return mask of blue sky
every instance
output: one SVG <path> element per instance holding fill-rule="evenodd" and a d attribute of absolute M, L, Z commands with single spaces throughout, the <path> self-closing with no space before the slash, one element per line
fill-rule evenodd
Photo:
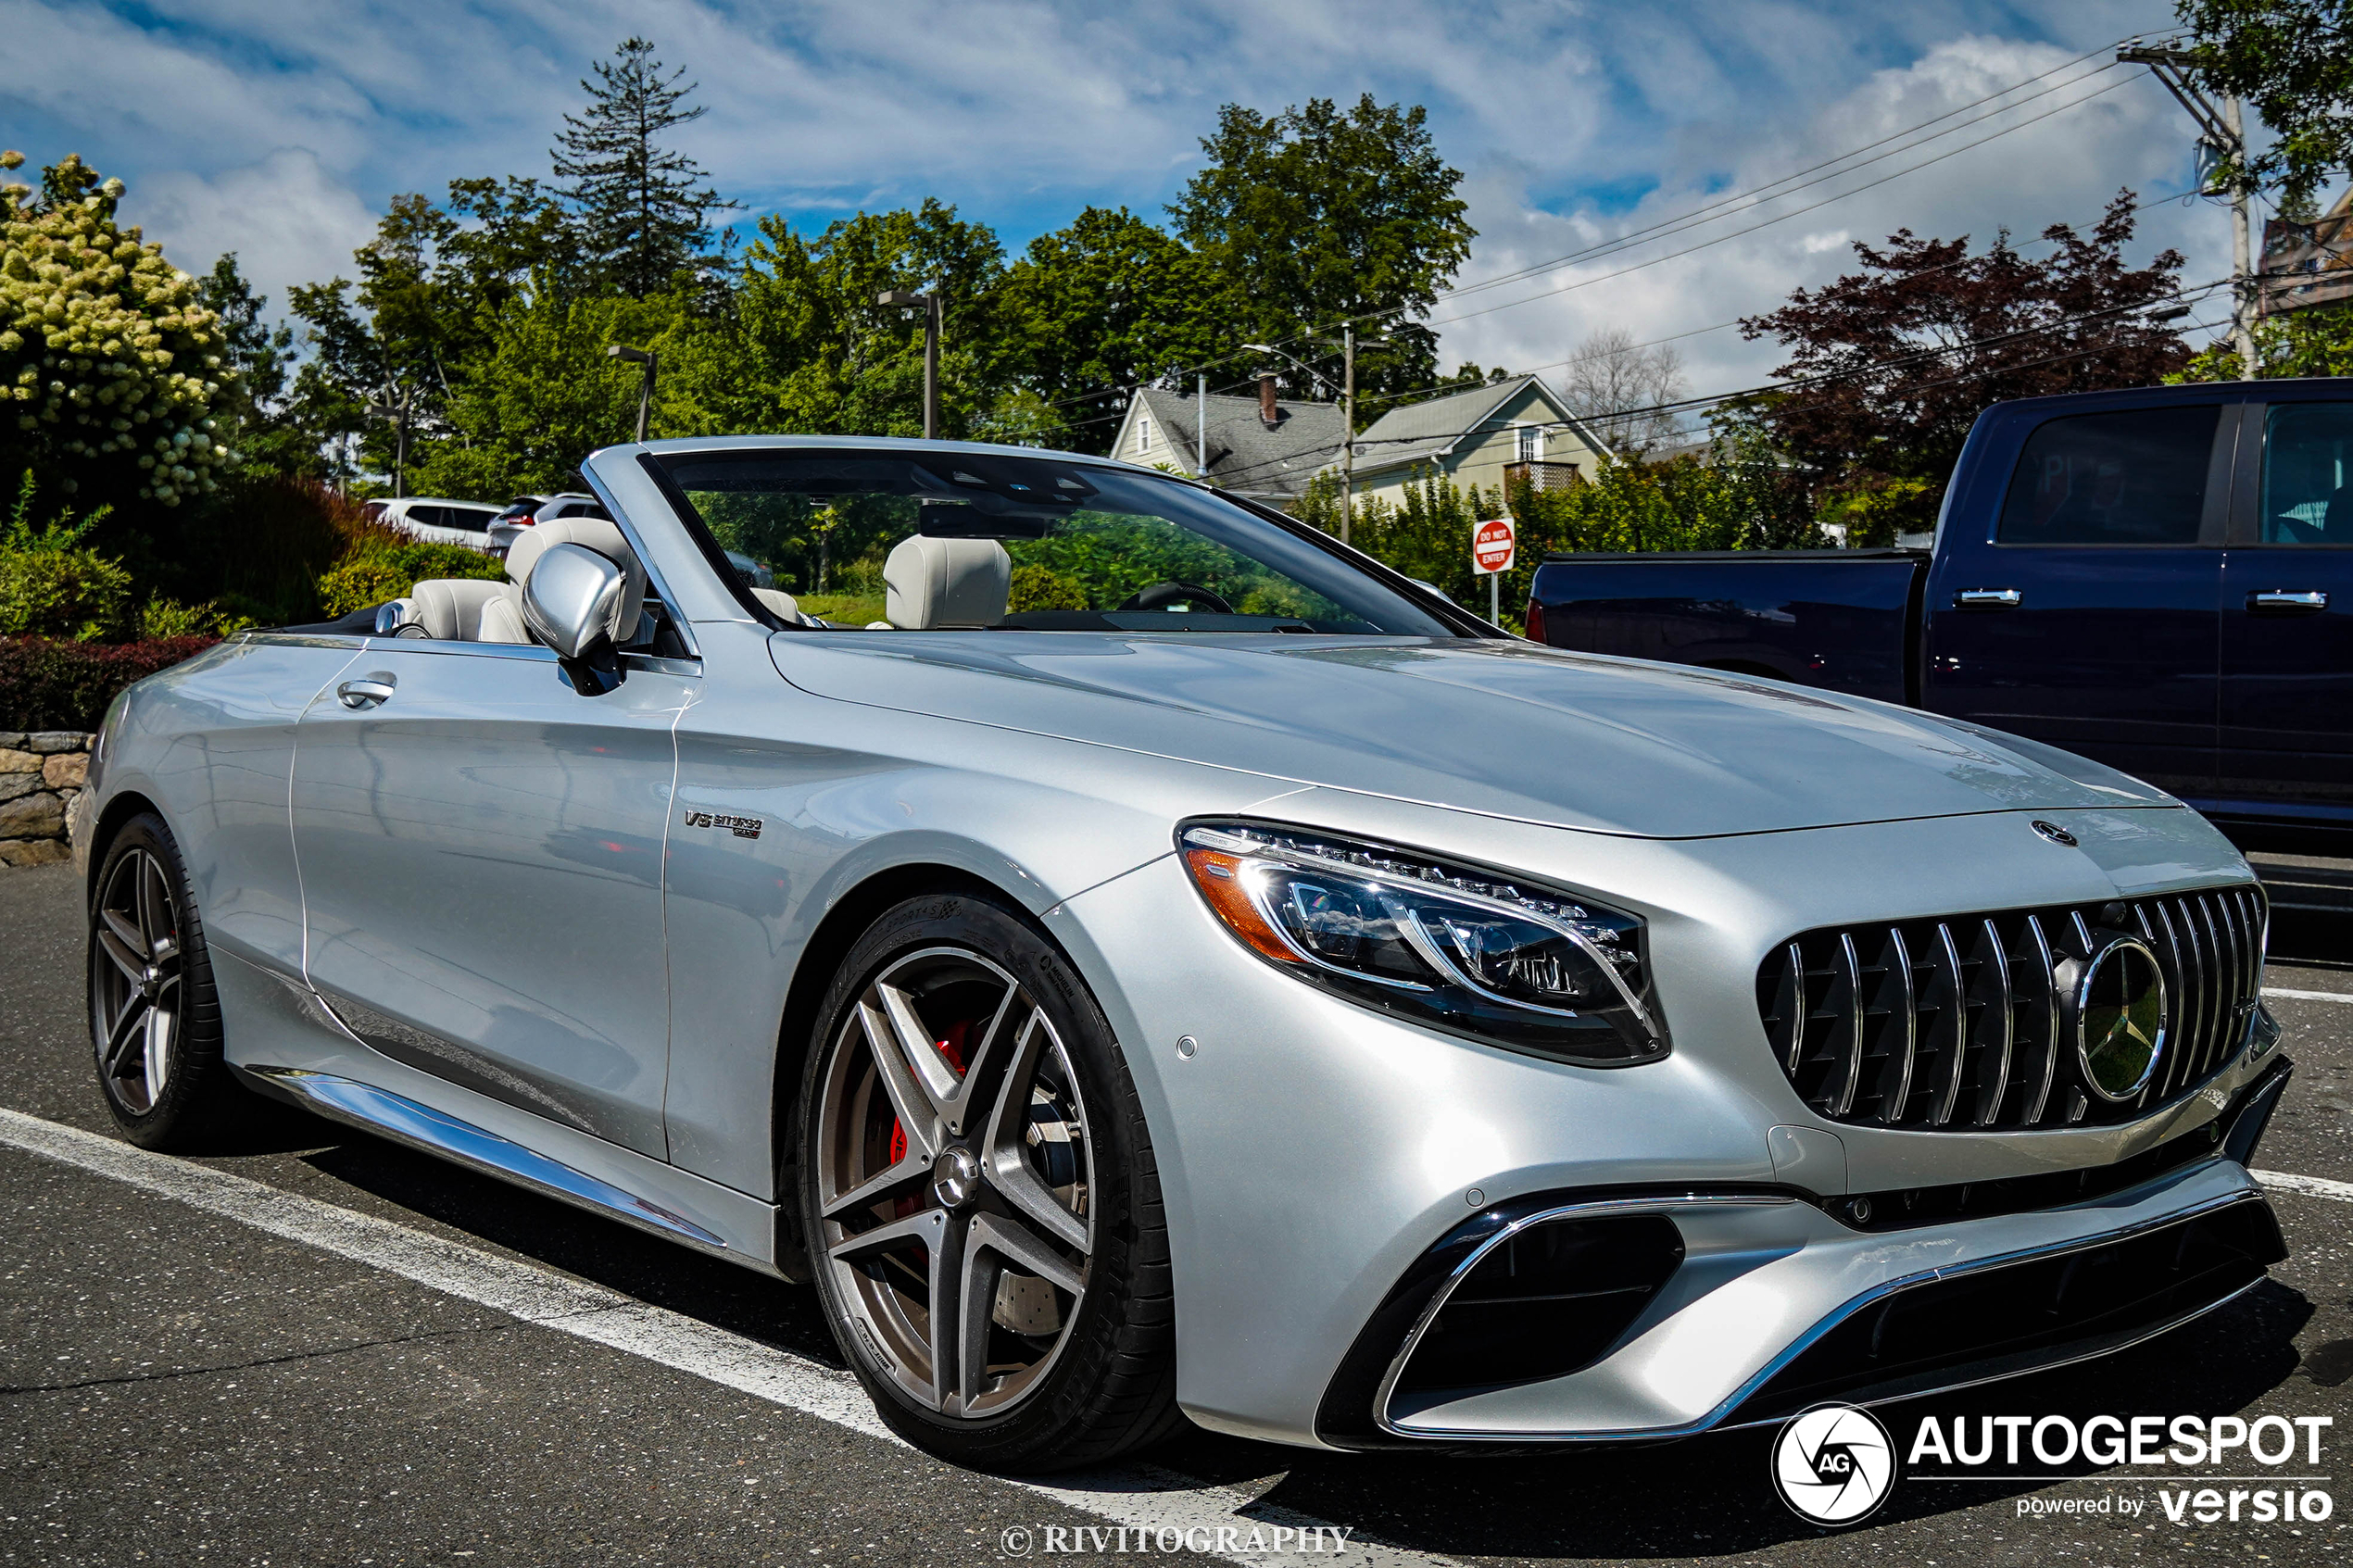
<path fill-rule="evenodd" d="M 474 174 L 546 173 L 547 143 L 591 63 L 634 31 L 699 82 L 710 113 L 680 138 L 731 196 L 804 224 L 937 194 L 1016 245 L 1093 202 L 1156 216 L 1189 173 L 1222 102 L 1275 109 L 1313 95 L 1423 103 L 1482 232 L 1465 284 L 1523 270 L 1821 161 L 2032 78 L 2034 101 L 1831 182 L 1608 257 L 1554 268 L 1439 310 L 1447 358 L 1531 369 L 1562 359 L 1593 328 L 1622 325 L 1640 341 L 1674 337 L 1694 392 L 1759 381 L 1774 356 L 1720 325 L 1837 273 L 1854 239 L 1876 240 L 1898 226 L 1944 235 L 2089 222 L 2120 185 L 2156 196 L 2191 182 L 2186 119 L 2145 73 L 2070 59 L 2172 23 L 2165 0 L 2078 0 L 2063 4 L 1516 4 L 1221 0 L 1123 9 L 1051 0 L 895 0 L 754 5 L 697 0 L 526 0 L 495 6 L 451 0 L 0 1 L 7 79 L 0 83 L 0 142 L 42 163 L 72 150 L 131 184 L 125 213 L 192 270 L 233 248 L 269 293 L 342 270 L 390 195 Z M 2228 235 L 2220 210 L 2196 202 L 2150 208 L 2140 251 L 2177 245 L 2199 282 L 2228 270 Z M 1808 212 L 1793 211 L 2007 127 L 2008 133 Z"/>

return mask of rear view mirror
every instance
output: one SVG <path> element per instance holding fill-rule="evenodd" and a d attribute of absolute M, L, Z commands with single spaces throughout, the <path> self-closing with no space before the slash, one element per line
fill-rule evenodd
<path fill-rule="evenodd" d="M 580 544 L 563 543 L 546 549 L 531 566 L 522 592 L 522 617 L 529 631 L 555 652 L 583 695 L 599 695 L 611 684 L 601 677 L 613 669 L 614 624 L 626 590 L 626 575 L 615 562 Z"/>

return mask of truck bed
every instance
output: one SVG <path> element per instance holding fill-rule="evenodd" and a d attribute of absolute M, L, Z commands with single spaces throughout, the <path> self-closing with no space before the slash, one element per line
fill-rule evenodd
<path fill-rule="evenodd" d="M 1931 557 L 1926 550 L 1885 549 L 1557 554 L 1545 557 L 1531 584 L 1529 636 L 1556 646 L 1758 674 L 1896 703 L 1918 701 L 1920 594 Z"/>

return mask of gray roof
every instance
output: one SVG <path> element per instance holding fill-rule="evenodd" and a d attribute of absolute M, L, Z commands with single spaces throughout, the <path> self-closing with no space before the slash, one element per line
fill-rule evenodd
<path fill-rule="evenodd" d="M 1536 375 L 1518 376 L 1393 408 L 1357 436 L 1354 463 L 1357 473 L 1405 464 L 1428 462 L 1446 455 L 1463 437 L 1474 432 L 1532 383 L 1565 418 L 1567 412 Z"/>
<path fill-rule="evenodd" d="M 1270 432 L 1260 418 L 1258 398 L 1216 395 L 1207 398 L 1208 468 L 1202 477 L 1212 483 L 1250 495 L 1290 499 L 1302 492 L 1309 479 L 1337 458 L 1341 444 L 1342 421 L 1338 405 L 1286 399 L 1277 402 L 1278 426 Z M 1189 475 L 1196 472 L 1198 396 L 1173 390 L 1144 388 L 1136 396 L 1167 446 L 1169 462 Z M 1130 421 L 1122 421 L 1123 437 Z"/>

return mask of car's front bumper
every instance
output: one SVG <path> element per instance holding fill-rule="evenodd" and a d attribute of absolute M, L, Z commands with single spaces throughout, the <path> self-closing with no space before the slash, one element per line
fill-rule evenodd
<path fill-rule="evenodd" d="M 1197 1422 L 1221 1431 L 1292 1443 L 1656 1436 L 1722 1424 L 1792 1351 L 1871 1294 L 1938 1272 L 2108 1239 L 2216 1204 L 2261 1203 L 2241 1163 L 2205 1156 L 2121 1191 L 1891 1231 L 1852 1226 L 1819 1198 L 2096 1172 L 2199 1139 L 2270 1062 L 2241 1053 L 2197 1091 L 2133 1123 L 2009 1134 L 1832 1127 L 1803 1106 L 1774 1062 L 1758 1017 L 1754 974 L 1772 944 L 1822 921 L 2079 899 L 2246 874 L 2233 851 L 2187 812 L 2136 815 L 2102 840 L 2103 814 L 2069 813 L 2070 824 L 2112 860 L 2052 852 L 2008 814 L 1697 843 L 1614 840 L 1403 807 L 1377 813 L 1353 800 L 1328 825 L 1417 844 L 1462 845 L 1480 860 L 1552 876 L 1644 915 L 1675 1049 L 1666 1060 L 1618 1070 L 1566 1067 L 1416 1030 L 1310 988 L 1243 950 L 1203 907 L 1172 858 L 1137 869 L 1046 912 L 1105 1006 L 1143 1098 L 1167 1211 L 1177 1298 L 1179 1399 Z M 1378 1409 L 1367 1387 L 1353 1429 L 1328 1413 L 1344 1370 L 1395 1288 L 1449 1236 L 1487 1207 L 1561 1196 L 1670 1198 L 1686 1257 L 1672 1284 L 1597 1365 L 1516 1386 Z M 1325 826 L 1314 791 L 1283 802 L 1285 818 Z"/>

